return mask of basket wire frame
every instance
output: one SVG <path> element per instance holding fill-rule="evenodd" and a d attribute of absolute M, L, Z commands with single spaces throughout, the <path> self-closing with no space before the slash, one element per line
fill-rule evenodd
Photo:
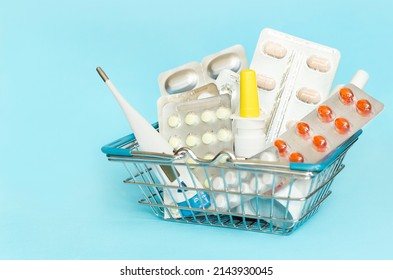
<path fill-rule="evenodd" d="M 239 161 L 230 153 L 224 151 L 211 160 L 200 160 L 188 148 L 183 148 L 177 151 L 174 156 L 144 152 L 139 151 L 139 146 L 136 140 L 124 147 L 132 152 L 132 156 L 115 156 L 107 155 L 109 160 L 122 162 L 130 175 L 124 182 L 128 184 L 139 186 L 144 197 L 138 203 L 149 206 L 155 215 L 165 220 L 193 224 L 216 226 L 283 235 L 287 235 L 293 232 L 311 218 L 318 210 L 323 201 L 331 194 L 330 187 L 335 177 L 345 167 L 342 163 L 346 153 L 350 146 L 342 153 L 328 166 L 320 172 L 315 172 L 291 170 L 287 167 L 264 162 L 255 162 L 251 164 L 245 161 Z M 188 191 L 195 191 L 199 198 L 206 192 L 210 199 L 210 207 L 193 208 L 186 199 L 186 205 L 179 206 L 169 190 L 174 190 L 184 194 Z M 190 186 L 182 186 L 175 168 L 178 166 L 185 166 L 194 184 Z M 162 174 L 158 169 L 163 167 L 172 170 L 178 184 L 172 185 L 166 184 Z M 221 185 L 213 184 L 215 178 L 220 178 Z M 203 188 L 197 187 L 196 180 L 202 184 Z"/>

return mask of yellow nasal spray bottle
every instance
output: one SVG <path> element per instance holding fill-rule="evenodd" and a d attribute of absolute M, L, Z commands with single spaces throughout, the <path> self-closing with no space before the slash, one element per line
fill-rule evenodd
<path fill-rule="evenodd" d="M 266 135 L 265 131 L 266 123 L 266 116 L 260 109 L 259 104 L 257 84 L 255 71 L 250 69 L 240 71 L 240 103 L 238 112 L 233 116 L 234 122 L 234 135 L 235 133 L 234 142 L 235 140 L 234 148 L 236 156 L 242 158 L 250 158 L 263 150 L 266 143 Z"/>

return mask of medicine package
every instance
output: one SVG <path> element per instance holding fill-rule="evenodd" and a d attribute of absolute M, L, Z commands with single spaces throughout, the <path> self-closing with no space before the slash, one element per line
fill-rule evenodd
<path fill-rule="evenodd" d="M 276 138 L 295 122 L 299 120 L 312 110 L 325 99 L 327 98 L 333 82 L 340 58 L 340 54 L 338 50 L 302 39 L 270 29 L 264 29 L 261 33 L 251 63 L 250 68 L 256 71 L 257 75 L 257 81 L 260 92 L 260 105 L 271 118 L 268 126 L 267 137 L 267 144 Z"/>
<path fill-rule="evenodd" d="M 244 48 L 240 45 L 235 45 L 233 46 L 203 58 L 201 63 L 197 62 L 191 62 L 186 64 L 164 72 L 158 76 L 158 82 L 160 91 L 162 95 L 167 95 L 176 94 L 189 91 L 215 81 L 222 70 L 227 69 L 237 72 L 248 68 L 248 64 Z"/>

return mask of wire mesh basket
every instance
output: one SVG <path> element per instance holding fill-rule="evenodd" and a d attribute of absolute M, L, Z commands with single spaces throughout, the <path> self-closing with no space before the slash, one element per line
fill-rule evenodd
<path fill-rule="evenodd" d="M 315 164 L 307 164 L 291 163 L 290 165 L 252 160 L 237 159 L 232 153 L 223 151 L 211 160 L 203 160 L 196 157 L 191 150 L 184 148 L 179 149 L 174 155 L 151 153 L 139 150 L 139 146 L 133 134 L 126 136 L 101 148 L 110 161 L 122 162 L 128 171 L 130 176 L 123 182 L 140 187 L 143 197 L 138 203 L 150 206 L 155 215 L 169 221 L 231 228 L 283 235 L 288 235 L 297 229 L 316 213 L 323 201 L 331 194 L 330 187 L 336 175 L 341 172 L 344 167 L 342 163 L 347 151 L 359 137 L 361 130 L 339 147 L 322 162 Z M 184 185 L 179 178 L 178 168 L 188 171 L 194 185 Z M 172 179 L 170 184 L 163 178 L 161 170 Z"/>

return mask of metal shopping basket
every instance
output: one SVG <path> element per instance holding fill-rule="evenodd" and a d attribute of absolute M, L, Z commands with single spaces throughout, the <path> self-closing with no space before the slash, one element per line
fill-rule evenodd
<path fill-rule="evenodd" d="M 331 154 L 328 158 L 317 164 L 305 164 L 293 163 L 289 165 L 253 160 L 245 160 L 237 159 L 232 153 L 223 151 L 211 160 L 204 160 L 197 158 L 188 148 L 181 148 L 173 155 L 160 154 L 143 151 L 139 151 L 139 146 L 133 134 L 128 135 L 101 148 L 110 161 L 122 162 L 128 171 L 130 176 L 123 181 L 128 184 L 139 186 L 144 196 L 138 203 L 150 206 L 155 215 L 166 220 L 191 224 L 207 225 L 239 229 L 283 235 L 288 235 L 297 229 L 316 213 L 323 201 L 331 194 L 330 187 L 335 177 L 344 167 L 342 163 L 347 151 L 358 138 L 362 131 L 360 130 Z M 201 182 L 200 187 L 182 185 L 178 179 L 176 170 L 177 166 L 185 166 L 193 180 Z M 181 203 L 176 202 L 172 195 L 175 191 L 186 197 L 187 193 L 195 194 L 191 199 Z M 175 184 L 166 184 L 157 168 L 173 175 Z M 209 203 L 196 208 L 192 200 L 201 200 L 209 198 Z M 158 128 L 157 124 L 153 125 Z"/>

